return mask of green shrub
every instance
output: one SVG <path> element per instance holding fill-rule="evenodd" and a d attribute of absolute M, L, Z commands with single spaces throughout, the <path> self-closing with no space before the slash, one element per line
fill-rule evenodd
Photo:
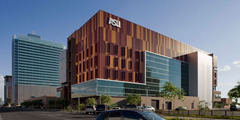
<path fill-rule="evenodd" d="M 69 112 L 72 112 L 72 108 L 70 104 L 67 108 L 68 113 Z"/>
<path fill-rule="evenodd" d="M 80 111 L 85 109 L 85 104 L 81 103 L 83 104 L 78 104 L 77 106 L 77 110 Z"/>

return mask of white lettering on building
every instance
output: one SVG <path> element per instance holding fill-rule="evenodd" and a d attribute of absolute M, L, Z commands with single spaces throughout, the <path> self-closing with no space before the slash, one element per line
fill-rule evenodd
<path fill-rule="evenodd" d="M 109 18 L 109 24 L 111 24 L 112 25 L 120 28 L 121 24 L 120 26 L 120 21 L 117 20 L 112 18 Z"/>

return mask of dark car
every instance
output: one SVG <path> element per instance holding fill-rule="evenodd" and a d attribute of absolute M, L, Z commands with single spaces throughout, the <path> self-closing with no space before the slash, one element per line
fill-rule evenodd
<path fill-rule="evenodd" d="M 96 107 L 94 106 L 86 106 L 86 114 L 95 114 Z"/>
<path fill-rule="evenodd" d="M 181 111 L 187 110 L 187 108 L 182 106 L 181 106 L 179 107 L 178 107 L 174 110 Z"/>
<path fill-rule="evenodd" d="M 237 111 L 237 106 L 233 104 L 231 104 L 230 107 L 230 111 Z"/>
<path fill-rule="evenodd" d="M 99 115 L 97 116 L 96 120 L 166 120 L 155 113 L 150 111 L 130 110 L 110 110 L 112 111 L 107 111 L 103 112 Z"/>
<path fill-rule="evenodd" d="M 97 105 L 96 108 L 96 112 L 97 114 L 102 112 L 105 111 L 109 110 L 109 106 L 105 105 Z"/>
<path fill-rule="evenodd" d="M 126 110 L 137 110 L 138 107 L 135 105 L 128 105 L 124 107 Z"/>

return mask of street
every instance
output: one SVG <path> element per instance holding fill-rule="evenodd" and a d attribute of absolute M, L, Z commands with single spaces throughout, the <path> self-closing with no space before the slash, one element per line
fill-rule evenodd
<path fill-rule="evenodd" d="M 17 108 L 0 108 L 0 120 L 94 120 L 96 119 L 96 115 L 88 115 L 77 113 L 72 113 L 60 111 L 54 110 L 36 110 Z M 203 118 L 185 117 L 178 117 L 182 119 L 187 119 L 192 120 L 190 119 L 203 120 L 228 120 L 226 119 L 221 119 L 207 118 Z M 173 119 L 176 119 L 176 116 L 165 116 L 165 117 Z"/>
<path fill-rule="evenodd" d="M 59 111 L 45 111 L 27 110 L 23 110 L 17 109 L 19 110 L 10 110 L 10 112 L 5 111 L 3 112 L 0 111 L 0 120 L 95 120 L 96 117 L 92 115 L 84 115 L 68 113 Z"/>

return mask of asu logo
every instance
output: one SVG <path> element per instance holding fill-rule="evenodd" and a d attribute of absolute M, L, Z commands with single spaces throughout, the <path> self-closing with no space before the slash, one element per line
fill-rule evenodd
<path fill-rule="evenodd" d="M 110 24 L 119 28 L 120 28 L 121 24 L 120 26 L 120 21 L 117 20 L 112 18 L 109 18 L 109 24 Z"/>

